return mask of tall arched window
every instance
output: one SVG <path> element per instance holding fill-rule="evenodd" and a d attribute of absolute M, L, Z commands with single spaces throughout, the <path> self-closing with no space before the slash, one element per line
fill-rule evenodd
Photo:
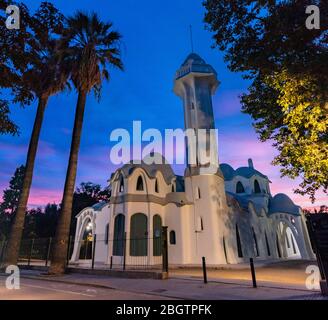
<path fill-rule="evenodd" d="M 138 191 L 142 191 L 144 190 L 144 186 L 142 177 L 140 175 L 137 180 L 136 190 Z"/>
<path fill-rule="evenodd" d="M 109 237 L 109 225 L 107 222 L 105 229 L 105 236 L 104 241 L 106 245 L 108 245 Z"/>
<path fill-rule="evenodd" d="M 256 256 L 258 257 L 259 255 L 259 251 L 257 239 L 255 232 L 253 227 L 252 226 L 252 231 L 254 243 L 254 251 Z"/>
<path fill-rule="evenodd" d="M 277 249 L 278 257 L 281 258 L 281 254 L 279 241 L 278 234 L 276 234 L 276 243 Z"/>
<path fill-rule="evenodd" d="M 159 193 L 158 181 L 156 178 L 155 183 L 155 193 Z"/>
<path fill-rule="evenodd" d="M 225 237 L 223 237 L 222 241 L 223 245 L 224 253 L 227 264 L 228 263 L 227 252 L 226 244 L 225 239 Z"/>
<path fill-rule="evenodd" d="M 157 214 L 153 216 L 153 256 L 160 256 L 162 251 L 161 244 L 161 237 L 162 225 L 162 221 L 161 217 Z"/>
<path fill-rule="evenodd" d="M 243 184 L 239 181 L 238 181 L 236 185 L 236 193 L 244 193 L 245 191 Z"/>
<path fill-rule="evenodd" d="M 175 188 L 173 182 L 172 184 L 172 188 L 171 192 L 175 192 Z"/>
<path fill-rule="evenodd" d="M 132 214 L 130 225 L 130 255 L 133 256 L 147 256 L 148 249 L 147 242 L 148 244 L 147 238 L 148 234 L 147 230 L 148 230 L 147 216 L 145 214 L 141 213 L 137 213 L 133 215 Z"/>
<path fill-rule="evenodd" d="M 122 174 L 120 177 L 119 188 L 119 192 L 124 192 L 124 180 Z"/>
<path fill-rule="evenodd" d="M 293 235 L 291 233 L 291 240 L 293 249 L 293 253 L 296 254 L 297 253 L 295 244 Z"/>
<path fill-rule="evenodd" d="M 169 236 L 170 243 L 171 245 L 175 245 L 176 243 L 176 235 L 174 230 L 171 230 Z"/>
<path fill-rule="evenodd" d="M 243 256 L 242 248 L 241 243 L 239 231 L 238 225 L 236 223 L 236 235 L 237 245 L 238 257 L 242 258 Z"/>
<path fill-rule="evenodd" d="M 268 256 L 271 256 L 270 248 L 266 232 L 265 233 L 265 239 L 267 251 Z"/>
<path fill-rule="evenodd" d="M 259 183 L 255 178 L 254 185 L 254 192 L 257 193 L 261 193 L 261 191 Z"/>
<path fill-rule="evenodd" d="M 125 225 L 125 217 L 123 214 L 119 214 L 115 217 L 114 224 L 114 230 L 113 249 L 113 256 L 123 256 L 124 241 Z"/>

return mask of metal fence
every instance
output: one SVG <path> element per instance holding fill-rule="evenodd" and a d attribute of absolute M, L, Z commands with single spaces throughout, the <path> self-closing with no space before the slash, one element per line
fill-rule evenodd
<path fill-rule="evenodd" d="M 163 245 L 162 237 L 144 237 L 132 238 L 124 237 L 110 240 L 103 235 L 98 235 L 93 238 L 87 238 L 77 242 L 75 241 L 71 241 L 71 246 L 70 261 L 72 265 L 77 265 L 83 267 L 113 269 L 129 270 L 132 269 L 162 269 L 163 261 L 162 257 Z"/>
<path fill-rule="evenodd" d="M 159 237 L 145 237 L 128 238 L 125 233 L 122 238 L 110 239 L 105 235 L 86 236 L 83 240 L 77 242 L 70 237 L 69 242 L 67 260 L 67 265 L 71 267 L 77 267 L 97 269 L 130 270 L 144 270 L 155 269 L 164 271 L 168 269 L 167 262 L 167 235 L 162 233 Z M 54 241 L 54 238 L 37 238 L 33 239 L 23 239 L 21 242 L 18 264 L 30 266 L 49 266 L 51 263 L 51 252 Z M 3 261 L 6 247 L 8 241 L 0 241 L 0 263 Z"/>

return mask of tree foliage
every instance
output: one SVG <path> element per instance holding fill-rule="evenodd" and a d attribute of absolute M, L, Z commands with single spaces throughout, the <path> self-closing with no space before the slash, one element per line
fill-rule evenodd
<path fill-rule="evenodd" d="M 0 240 L 3 238 L 7 238 L 10 227 L 11 222 L 15 214 L 17 208 L 19 196 L 22 189 L 23 180 L 25 171 L 25 167 L 22 165 L 16 169 L 14 174 L 10 180 L 8 188 L 4 189 L 2 198 L 2 202 L 0 204 Z"/>
<path fill-rule="evenodd" d="M 263 0 L 207 0 L 203 2 L 206 9 L 205 20 L 206 26 L 213 34 L 214 46 L 225 52 L 225 59 L 231 71 L 242 72 L 244 77 L 252 81 L 248 91 L 241 96 L 242 111 L 251 115 L 254 120 L 254 126 L 262 141 L 271 139 L 279 153 L 272 163 L 281 166 L 281 173 L 292 178 L 301 177 L 302 182 L 296 192 L 309 195 L 314 202 L 316 190 L 322 189 L 327 192 L 328 169 L 327 162 L 328 157 L 327 142 L 328 80 L 328 2 L 324 0 L 289 0 L 285 1 Z M 307 5 L 318 5 L 320 9 L 321 29 L 307 29 L 305 23 L 308 16 L 305 12 Z"/>

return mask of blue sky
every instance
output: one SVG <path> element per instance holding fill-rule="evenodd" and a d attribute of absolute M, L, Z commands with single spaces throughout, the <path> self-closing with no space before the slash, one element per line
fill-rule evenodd
<path fill-rule="evenodd" d="M 247 90 L 248 83 L 238 74 L 229 72 L 223 60 L 223 54 L 216 49 L 210 48 L 213 43 L 210 33 L 205 30 L 203 20 L 204 10 L 199 0 L 169 0 L 165 1 L 133 0 L 118 1 L 108 0 L 77 0 L 68 1 L 58 0 L 53 2 L 66 15 L 72 15 L 76 10 L 95 11 L 105 21 L 113 21 L 114 28 L 123 35 L 122 54 L 125 71 L 112 70 L 110 82 L 103 85 L 102 96 L 100 103 L 95 100 L 92 94 L 88 97 L 80 151 L 77 182 L 91 181 L 105 186 L 110 174 L 115 168 L 110 162 L 109 156 L 111 144 L 109 140 L 110 132 L 117 128 L 132 129 L 132 120 L 142 120 L 142 129 L 157 128 L 162 131 L 166 128 L 183 128 L 183 113 L 181 100 L 172 92 L 174 74 L 191 50 L 189 31 L 189 24 L 193 27 L 194 50 L 216 69 L 221 84 L 213 100 L 216 126 L 219 130 L 219 154 L 220 162 L 228 162 L 234 167 L 247 165 L 247 158 L 252 157 L 256 168 L 268 175 L 272 182 L 271 188 L 273 193 L 285 192 L 300 205 L 305 206 L 311 205 L 308 198 L 293 194 L 292 190 L 299 183 L 286 178 L 280 179 L 279 168 L 269 165 L 276 153 L 269 143 L 260 143 L 251 125 L 251 118 L 241 113 L 238 95 Z M 77 93 L 73 91 L 52 97 L 46 111 L 35 168 L 35 172 L 29 205 L 34 206 L 43 205 L 49 202 L 60 202 L 67 164 Z M 19 126 L 21 132 L 20 137 L 0 136 L 0 189 L 5 188 L 16 167 L 24 163 L 36 109 L 34 104 L 23 109 L 17 106 L 12 107 L 12 116 Z M 31 0 L 25 2 L 31 10 L 37 8 L 41 1 Z M 327 197 L 320 193 L 316 205 L 327 203 Z"/>

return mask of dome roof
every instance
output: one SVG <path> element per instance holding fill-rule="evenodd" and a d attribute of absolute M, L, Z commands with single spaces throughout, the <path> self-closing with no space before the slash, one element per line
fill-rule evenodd
<path fill-rule="evenodd" d="M 292 200 L 285 194 L 281 193 L 275 195 L 271 200 L 270 198 L 269 209 L 269 214 L 282 212 L 287 213 L 295 215 L 299 215 L 299 209 L 300 207 L 294 204 Z"/>
<path fill-rule="evenodd" d="M 203 64 L 205 65 L 206 63 L 199 55 L 195 53 L 190 53 L 192 54 L 189 54 L 183 63 L 182 66 L 188 65 Z"/>
<path fill-rule="evenodd" d="M 177 80 L 191 73 L 196 73 L 209 74 L 214 75 L 215 81 L 215 87 L 217 86 L 218 82 L 216 78 L 217 73 L 216 72 L 212 66 L 206 63 L 204 59 L 202 59 L 199 55 L 195 53 L 190 53 L 184 61 L 179 69 L 176 73 L 175 78 Z"/>
<path fill-rule="evenodd" d="M 229 164 L 223 163 L 221 165 L 220 163 L 220 168 L 223 174 L 225 180 L 232 180 L 235 174 L 235 171 Z"/>
<path fill-rule="evenodd" d="M 162 155 L 158 153 L 154 153 L 153 155 L 146 155 L 139 165 L 132 160 L 128 163 L 124 165 L 120 169 L 125 177 L 129 176 L 133 173 L 136 168 L 142 168 L 147 174 L 150 178 L 155 178 L 157 171 L 161 172 L 167 184 L 170 184 L 175 175 L 170 164 L 168 164 L 166 159 Z M 151 163 L 154 158 L 156 163 Z"/>
<path fill-rule="evenodd" d="M 235 176 L 240 176 L 244 177 L 248 179 L 255 175 L 257 175 L 266 179 L 268 179 L 268 177 L 257 170 L 251 167 L 241 167 L 235 170 L 228 164 L 224 163 L 222 163 L 221 165 L 220 163 L 220 168 L 223 174 L 226 181 L 232 180 Z"/>

